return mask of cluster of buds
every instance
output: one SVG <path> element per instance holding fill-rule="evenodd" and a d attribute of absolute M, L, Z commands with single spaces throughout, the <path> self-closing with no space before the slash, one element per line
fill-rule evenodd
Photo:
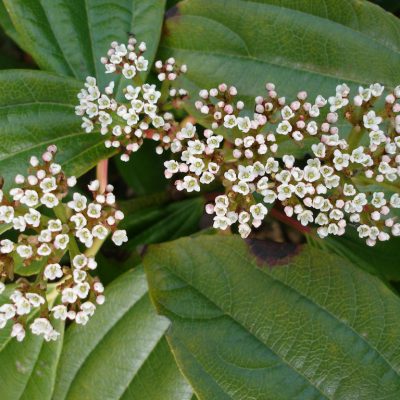
<path fill-rule="evenodd" d="M 337 86 L 335 95 L 326 99 L 320 95 L 311 103 L 305 91 L 299 92 L 295 100 L 288 103 L 284 97 L 279 97 L 273 84 L 267 83 L 267 97 L 259 96 L 255 98 L 254 114 L 251 118 L 244 114 L 244 102 L 235 100 L 237 89 L 223 84 L 210 90 L 202 90 L 199 94 L 201 99 L 195 103 L 196 107 L 205 117 L 212 127 L 204 132 L 204 138 L 195 137 L 195 129 L 191 126 L 178 132 L 171 148 L 174 153 L 181 153 L 180 162 L 171 159 L 165 163 L 167 178 L 178 172 L 185 176 L 175 182 L 179 190 L 200 190 L 200 184 L 211 183 L 217 174 L 225 188 L 225 194 L 217 197 L 215 203 L 206 205 L 206 211 L 214 215 L 214 227 L 224 229 L 238 222 L 238 231 L 244 239 L 249 235 L 253 227 L 259 227 L 273 204 L 280 202 L 287 216 L 297 218 L 302 225 L 316 224 L 318 236 L 343 235 L 348 223 L 358 226 L 359 236 L 366 239 L 368 246 L 400 234 L 400 225 L 393 210 L 400 207 L 400 197 L 396 189 L 400 173 L 400 86 L 386 96 L 384 109 L 378 112 L 372 109 L 383 93 L 384 87 L 378 83 L 366 88 L 360 87 L 357 95 L 351 100 L 349 87 L 345 84 Z M 279 145 L 291 144 L 305 149 L 304 154 L 309 154 L 309 159 L 296 161 L 292 154 L 278 155 Z M 339 132 L 338 122 L 340 118 L 348 123 L 349 135 Z M 375 188 L 383 182 L 393 186 L 392 194 Z M 179 138 L 189 140 L 184 144 Z M 215 135 L 215 130 L 224 135 Z"/>
<path fill-rule="evenodd" d="M 75 177 L 66 177 L 61 168 L 54 160 L 57 148 L 50 145 L 40 161 L 36 156 L 31 157 L 28 176 L 20 175 L 15 176 L 16 186 L 5 193 L 0 187 L 0 222 L 19 234 L 16 242 L 8 238 L 0 239 L 0 293 L 6 289 L 5 281 L 13 279 L 18 270 L 37 265 L 39 269 L 35 280 L 23 278 L 18 279 L 16 288 L 9 296 L 9 302 L 0 306 L 0 329 L 5 327 L 8 321 L 13 320 L 12 336 L 20 341 L 24 339 L 26 326 L 29 324 L 32 333 L 43 336 L 45 340 L 56 340 L 59 334 L 52 326 L 51 319 L 74 320 L 79 324 L 85 324 L 96 309 L 96 304 L 104 303 L 103 286 L 91 273 L 97 266 L 94 256 L 103 241 L 111 234 L 114 244 L 120 245 L 127 240 L 126 231 L 117 229 L 117 224 L 125 216 L 116 208 L 112 185 L 108 185 L 104 193 L 100 191 L 99 181 L 90 182 L 89 189 L 92 194 L 92 200 L 77 192 L 72 193 L 72 200 L 63 202 L 72 187 L 76 185 Z M 50 288 L 61 294 L 61 304 L 54 305 L 49 299 L 54 297 Z"/>
<path fill-rule="evenodd" d="M 141 147 L 144 139 L 152 139 L 158 143 L 156 150 L 159 154 L 168 149 L 178 127 L 172 111 L 172 103 L 176 108 L 187 95 L 186 90 L 173 88 L 172 83 L 180 74 L 186 72 L 186 65 L 177 66 L 173 58 L 169 58 L 165 63 L 158 60 L 155 64 L 158 75 L 158 80 L 162 82 L 159 89 L 155 84 L 144 83 L 139 74 L 148 71 L 149 63 L 143 55 L 146 50 L 146 46 L 144 42 L 138 44 L 135 38 L 131 37 L 127 45 L 113 42 L 108 52 L 108 56 L 101 59 L 106 69 L 106 73 L 119 74 L 126 84 L 121 86 L 123 90 L 123 103 L 117 100 L 118 92 L 114 81 L 110 81 L 102 93 L 94 77 L 87 77 L 85 86 L 78 95 L 80 104 L 76 107 L 76 114 L 82 117 L 82 128 L 88 133 L 98 129 L 105 138 L 105 146 L 121 151 L 121 161 L 129 161 L 130 155 Z"/>

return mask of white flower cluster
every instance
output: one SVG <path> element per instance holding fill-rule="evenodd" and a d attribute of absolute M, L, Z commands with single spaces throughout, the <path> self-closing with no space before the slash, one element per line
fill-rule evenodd
<path fill-rule="evenodd" d="M 180 163 L 174 159 L 164 162 L 166 178 L 170 178 L 178 172 L 186 174 L 182 180 L 177 180 L 175 183 L 178 190 L 186 190 L 187 192 L 200 191 L 199 183 L 208 184 L 212 182 L 219 171 L 222 161 L 221 154 L 218 150 L 223 140 L 222 135 L 214 135 L 210 129 L 204 131 L 205 142 L 200 140 L 196 131 L 196 127 L 189 123 L 180 130 L 171 144 L 171 152 L 180 154 Z"/>
<path fill-rule="evenodd" d="M 164 83 L 159 91 L 154 84 L 141 83 L 140 73 L 147 71 L 149 62 L 142 56 L 146 49 L 145 43 L 137 44 L 136 39 L 130 38 L 127 45 L 113 42 L 108 53 L 108 57 L 102 58 L 101 62 L 105 65 L 106 73 L 113 73 L 122 74 L 123 78 L 130 82 L 124 89 L 124 103 L 117 102 L 114 81 L 110 82 L 102 93 L 94 77 L 87 77 L 85 86 L 78 95 L 80 104 L 76 107 L 76 114 L 82 117 L 82 127 L 88 134 L 98 128 L 101 134 L 106 136 L 105 147 L 118 149 L 122 151 L 121 160 L 128 161 L 132 152 L 136 152 L 143 143 L 143 139 L 148 138 L 158 142 L 157 152 L 161 154 L 165 148 L 169 148 L 170 143 L 177 125 L 171 112 L 163 111 L 163 107 L 174 99 L 181 99 L 188 94 L 185 90 L 172 88 L 171 83 L 181 73 L 186 72 L 186 66 L 177 67 L 173 58 L 168 59 L 164 65 L 161 61 L 156 61 L 156 68 L 158 72 L 158 79 Z"/>
<path fill-rule="evenodd" d="M 288 218 L 294 217 L 304 226 L 312 223 L 318 226 L 317 231 L 322 238 L 328 235 L 344 235 L 347 223 L 357 225 L 360 237 L 365 238 L 368 245 L 400 235 L 400 226 L 392 209 L 400 208 L 400 197 L 398 193 L 388 194 L 381 190 L 370 191 L 367 185 L 387 181 L 391 184 L 398 183 L 400 174 L 400 102 L 400 86 L 386 97 L 385 108 L 379 114 L 371 108 L 383 93 L 384 87 L 376 83 L 367 88 L 361 88 L 351 104 L 349 100 L 350 89 L 344 83 L 336 88 L 336 95 L 325 99 L 320 95 L 311 103 L 306 92 L 299 92 L 296 100 L 288 104 L 285 98 L 278 96 L 274 85 L 269 83 L 266 87 L 269 95 L 265 98 L 260 96 L 255 99 L 255 111 L 253 117 L 241 115 L 244 108 L 243 102 L 234 100 L 237 93 L 236 88 L 221 84 L 218 88 L 200 91 L 201 100 L 195 103 L 198 110 L 211 118 L 211 128 L 231 130 L 223 136 L 215 134 L 210 129 L 204 132 L 205 139 L 194 138 L 195 128 L 190 126 L 179 133 L 187 142 L 176 141 L 172 152 L 181 152 L 180 162 L 172 160 L 165 163 L 167 178 L 176 173 L 188 174 L 176 182 L 178 189 L 200 190 L 199 183 L 208 184 L 218 175 L 222 180 L 226 193 L 216 198 L 215 203 L 206 205 L 206 211 L 214 215 L 214 228 L 226 229 L 237 222 L 240 235 L 245 238 L 250 234 L 252 227 L 259 227 L 268 212 L 268 206 L 280 201 Z M 293 155 L 287 154 L 277 158 L 278 143 L 290 139 L 297 143 L 305 138 L 310 136 L 312 145 L 309 151 L 314 155 L 304 164 L 297 165 Z M 347 140 L 335 124 L 339 119 L 339 109 L 354 128 Z M 202 174 L 209 172 L 210 157 L 215 155 L 214 149 L 218 149 L 213 175 L 204 179 Z M 218 146 L 210 146 L 210 140 Z"/>
<path fill-rule="evenodd" d="M 72 193 L 72 200 L 65 204 L 61 201 L 68 195 L 68 189 L 76 185 L 75 177 L 66 178 L 59 164 L 54 162 L 54 156 L 57 150 L 56 146 L 50 146 L 42 156 L 42 164 L 36 156 L 31 157 L 28 176 L 16 175 L 15 182 L 18 186 L 10 189 L 7 196 L 0 188 L 0 222 L 8 225 L 20 234 L 16 242 L 6 238 L 0 240 L 0 293 L 6 289 L 4 283 L 7 278 L 13 279 L 15 266 L 27 267 L 38 262 L 42 267 L 34 283 L 24 279 L 9 296 L 10 302 L 0 306 L 0 330 L 12 319 L 14 324 L 11 335 L 21 341 L 25 336 L 25 328 L 28 322 L 32 333 L 43 336 L 45 340 L 56 340 L 59 334 L 53 328 L 49 318 L 74 320 L 80 324 L 85 324 L 96 308 L 95 303 L 102 304 L 104 299 L 102 284 L 89 273 L 97 267 L 96 261 L 79 250 L 79 243 L 89 254 L 96 240 L 103 241 L 111 232 L 113 243 L 120 245 L 127 240 L 126 231 L 117 229 L 117 225 L 124 217 L 123 213 L 116 209 L 112 186 L 108 184 L 105 193 L 99 193 L 99 181 L 90 182 L 89 188 L 93 196 L 93 202 L 78 192 Z M 57 281 L 57 289 L 61 295 L 61 304 L 52 307 L 48 299 L 48 285 Z M 69 265 L 63 265 L 61 260 L 68 250 L 72 258 Z M 48 217 L 49 213 L 53 213 L 55 217 Z M 38 315 L 31 323 L 31 317 Z"/>

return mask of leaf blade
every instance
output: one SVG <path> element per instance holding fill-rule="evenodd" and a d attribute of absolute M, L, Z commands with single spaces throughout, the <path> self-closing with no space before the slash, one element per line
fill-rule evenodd
<path fill-rule="evenodd" d="M 168 337 L 178 363 L 200 397 L 206 399 L 224 393 L 228 398 L 287 399 L 315 399 L 356 397 L 395 398 L 400 392 L 400 342 L 395 333 L 400 323 L 398 315 L 400 300 L 376 278 L 364 273 L 341 259 L 308 247 L 286 264 L 270 269 L 264 265 L 262 271 L 258 268 L 254 256 L 250 255 L 244 242 L 237 238 L 205 237 L 180 240 L 151 248 L 144 261 L 149 281 L 151 295 L 160 313 L 173 320 Z M 211 378 L 216 386 L 213 391 L 205 382 Z M 377 301 L 370 302 L 374 295 Z"/>

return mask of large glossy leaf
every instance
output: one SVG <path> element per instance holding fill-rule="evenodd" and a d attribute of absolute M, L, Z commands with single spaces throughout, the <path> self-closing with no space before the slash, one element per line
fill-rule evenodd
<path fill-rule="evenodd" d="M 30 155 L 40 156 L 41 152 L 50 144 L 56 144 L 61 150 L 56 158 L 70 175 L 81 175 L 93 167 L 99 160 L 113 154 L 104 147 L 104 138 L 98 134 L 86 134 L 80 127 L 81 122 L 74 112 L 74 107 L 77 101 L 76 96 L 81 84 L 73 79 L 60 77 L 52 74 L 35 71 L 10 71 L 0 71 L 0 175 L 6 179 L 6 187 L 11 186 L 13 177 L 18 173 L 24 174 L 27 169 Z"/>
<path fill-rule="evenodd" d="M 18 399 L 29 400 L 36 399 L 47 400 L 51 399 L 56 376 L 56 367 L 61 352 L 62 342 L 62 334 L 58 341 L 49 343 L 45 342 L 43 338 L 32 334 L 28 331 L 24 342 L 20 343 L 10 337 L 11 326 L 8 326 L 0 331 L 0 398 L 3 400 L 14 400 Z M 54 325 L 56 329 L 62 332 L 63 328 L 61 323 L 56 321 Z M 6 302 L 6 296 L 9 290 L 0 297 L 0 303 Z"/>
<path fill-rule="evenodd" d="M 186 81 L 195 90 L 200 87 L 209 88 L 221 82 L 233 83 L 249 102 L 256 95 L 263 94 L 265 82 L 275 82 L 281 95 L 294 97 L 299 89 L 305 89 L 314 96 L 318 93 L 325 95 L 333 93 L 336 83 L 345 81 L 354 86 L 378 81 L 390 86 L 400 83 L 400 20 L 368 1 L 350 0 L 300 1 L 286 0 L 217 0 L 211 1 L 191 0 L 178 3 L 175 9 L 170 11 L 161 45 L 164 54 L 175 56 L 179 61 L 187 63 L 189 68 Z"/>
<path fill-rule="evenodd" d="M 166 206 L 151 207 L 129 214 L 125 220 L 123 226 L 128 232 L 129 240 L 126 246 L 132 249 L 139 245 L 143 245 L 171 240 L 187 235 L 191 234 L 198 231 L 200 219 L 203 214 L 204 199 L 200 196 L 195 198 L 187 199 L 169 204 Z"/>
<path fill-rule="evenodd" d="M 325 399 L 397 399 L 400 395 L 400 299 L 376 278 L 355 267 L 340 257 L 308 247 L 282 258 L 275 267 L 269 266 L 261 259 L 250 254 L 248 244 L 237 237 L 210 236 L 182 239 L 171 243 L 151 246 L 145 260 L 151 294 L 160 313 L 171 319 L 172 325 L 168 333 L 168 339 L 180 366 L 200 399 L 282 400 Z M 262 254 L 261 243 L 257 243 L 257 254 Z"/>
<path fill-rule="evenodd" d="M 152 61 L 158 44 L 164 11 L 165 0 L 81 0 L 77 1 L 63 0 L 2 0 L 14 26 L 13 30 L 6 18 L 1 18 L 7 25 L 7 32 L 16 33 L 20 39 L 19 43 L 27 52 L 31 54 L 41 68 L 82 79 L 89 75 L 98 77 L 101 84 L 110 78 L 104 74 L 104 67 L 100 62 L 100 57 L 104 56 L 108 49 L 111 42 L 115 40 L 126 42 L 130 32 L 135 33 L 140 41 L 146 41 L 148 45 L 148 56 Z"/>
<path fill-rule="evenodd" d="M 57 383 L 53 397 L 58 400 L 67 399 L 74 400 L 89 399 L 160 400 L 184 400 L 192 398 L 192 391 L 180 373 L 166 342 L 164 334 L 169 324 L 165 318 L 157 316 L 150 302 L 145 276 L 142 268 L 138 268 L 123 275 L 110 284 L 106 291 L 107 299 L 106 303 L 98 309 L 93 317 L 85 327 L 74 326 L 66 332 L 62 354 L 58 368 Z"/>

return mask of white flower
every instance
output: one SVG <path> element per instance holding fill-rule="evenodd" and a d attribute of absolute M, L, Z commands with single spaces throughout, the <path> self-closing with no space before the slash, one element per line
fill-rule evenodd
<path fill-rule="evenodd" d="M 56 220 L 49 220 L 48 223 L 48 230 L 51 232 L 57 232 L 62 231 L 62 222 L 58 219 L 54 219 Z"/>
<path fill-rule="evenodd" d="M 89 317 L 88 316 L 85 312 L 81 311 L 76 314 L 75 321 L 77 324 L 84 325 L 89 321 Z"/>
<path fill-rule="evenodd" d="M 0 241 L 0 253 L 4 254 L 8 254 L 12 252 L 14 249 L 14 243 L 11 241 L 7 239 L 4 239 Z M 0 284 L 0 295 L 2 291 L 2 287 Z"/>
<path fill-rule="evenodd" d="M 56 306 L 55 306 L 51 309 L 52 313 L 52 315 L 55 319 L 66 320 L 67 318 L 68 313 L 67 308 L 65 305 L 58 305 Z"/>
<path fill-rule="evenodd" d="M 72 261 L 73 266 L 78 269 L 81 269 L 85 267 L 88 263 L 88 258 L 83 254 L 78 254 L 80 255 L 76 255 Z"/>
<path fill-rule="evenodd" d="M 41 296 L 35 293 L 26 293 L 26 297 L 32 306 L 36 308 L 45 303 L 45 299 Z"/>
<path fill-rule="evenodd" d="M 182 184 L 182 188 L 186 190 L 188 192 L 196 191 L 200 191 L 200 187 L 196 178 L 189 176 L 185 176 Z"/>
<path fill-rule="evenodd" d="M 30 208 L 28 213 L 24 215 L 24 218 L 27 224 L 32 226 L 34 227 L 38 227 L 40 224 L 41 214 L 37 211 L 31 208 Z"/>
<path fill-rule="evenodd" d="M 254 173 L 254 167 L 250 165 L 248 166 L 239 165 L 238 168 L 238 178 L 240 181 L 247 182 L 252 182 L 256 176 L 257 174 Z"/>
<path fill-rule="evenodd" d="M 231 222 L 229 218 L 224 216 L 217 216 L 215 217 L 214 218 L 213 228 L 224 230 L 231 225 Z"/>
<path fill-rule="evenodd" d="M 22 342 L 25 337 L 25 330 L 22 324 L 18 323 L 15 323 L 13 326 L 10 336 L 13 337 L 15 337 L 18 342 Z M 0 327 L 1 329 L 1 325 Z"/>
<path fill-rule="evenodd" d="M 290 123 L 287 120 L 280 122 L 276 130 L 277 133 L 282 135 L 286 135 L 292 131 L 292 127 Z"/>
<path fill-rule="evenodd" d="M 42 189 L 43 193 L 47 193 L 55 190 L 56 189 L 57 189 L 56 179 L 53 177 L 49 177 L 44 179 L 40 182 L 40 188 Z"/>
<path fill-rule="evenodd" d="M 87 202 L 87 198 L 84 196 L 76 192 L 76 193 L 73 194 L 73 201 L 68 202 L 68 207 L 72 209 L 77 212 L 83 211 L 86 207 Z"/>
<path fill-rule="evenodd" d="M 254 219 L 260 219 L 260 220 L 264 219 L 265 215 L 267 215 L 268 211 L 268 209 L 261 203 L 260 203 L 250 206 L 250 212 L 252 215 Z"/>
<path fill-rule="evenodd" d="M 77 299 L 77 295 L 75 291 L 71 288 L 67 288 L 62 291 L 62 297 L 61 301 L 64 303 L 75 303 Z"/>
<path fill-rule="evenodd" d="M 400 195 L 397 193 L 396 193 L 392 195 L 390 199 L 390 205 L 395 208 L 400 208 Z"/>
<path fill-rule="evenodd" d="M 32 247 L 29 245 L 18 245 L 16 249 L 16 250 L 20 257 L 25 259 L 28 258 L 32 257 L 33 253 Z"/>
<path fill-rule="evenodd" d="M 89 248 L 92 246 L 93 242 L 93 237 L 90 231 L 86 228 L 78 229 L 75 235 L 80 241 L 81 243 L 85 244 L 86 247 Z"/>
<path fill-rule="evenodd" d="M 382 118 L 376 115 L 375 111 L 372 110 L 363 116 L 363 121 L 365 128 L 370 129 L 375 131 L 379 130 L 379 125 L 382 121 Z"/>
<path fill-rule="evenodd" d="M 380 208 L 384 206 L 386 204 L 385 195 L 383 192 L 374 192 L 373 195 L 373 199 L 372 197 L 371 204 L 376 208 Z"/>
<path fill-rule="evenodd" d="M 0 313 L 4 316 L 6 320 L 9 320 L 13 318 L 16 314 L 16 310 L 14 305 L 10 304 L 4 304 L 0 306 Z"/>
<path fill-rule="evenodd" d="M 27 299 L 23 297 L 19 297 L 15 303 L 16 309 L 16 313 L 19 315 L 26 315 L 30 313 L 31 309 L 31 304 Z"/>
<path fill-rule="evenodd" d="M 42 244 L 41 244 L 37 250 L 37 254 L 41 256 L 47 256 L 51 254 L 52 250 L 50 246 L 48 244 L 44 243 Z"/>
<path fill-rule="evenodd" d="M 291 197 L 294 190 L 294 189 L 293 185 L 289 185 L 285 183 L 282 184 L 277 187 L 278 195 L 278 199 L 281 201 L 283 201 L 290 198 Z"/>
<path fill-rule="evenodd" d="M 268 204 L 272 204 L 276 201 L 277 197 L 277 194 L 272 190 L 267 189 L 262 191 L 262 195 L 264 196 L 263 201 Z"/>
<path fill-rule="evenodd" d="M 99 204 L 94 203 L 90 203 L 87 208 L 87 213 L 90 218 L 94 218 L 96 219 L 100 218 L 101 214 L 102 206 Z"/>
<path fill-rule="evenodd" d="M 281 113 L 282 118 L 285 120 L 291 119 L 294 115 L 293 111 L 292 110 L 289 106 L 286 106 L 282 108 Z"/>
<path fill-rule="evenodd" d="M 62 269 L 60 265 L 56 263 L 55 264 L 51 264 L 47 265 L 44 271 L 44 275 L 46 279 L 53 280 L 59 278 L 61 278 L 63 275 Z"/>
<path fill-rule="evenodd" d="M 93 237 L 95 237 L 101 240 L 103 240 L 107 237 L 108 233 L 108 231 L 106 227 L 100 224 L 99 224 L 94 227 L 93 226 L 92 233 Z"/>
<path fill-rule="evenodd" d="M 232 190 L 235 192 L 239 193 L 243 195 L 245 195 L 249 194 L 250 190 L 250 189 L 247 183 L 243 181 L 239 181 L 237 184 L 232 187 Z"/>
<path fill-rule="evenodd" d="M 74 287 L 73 289 L 77 296 L 81 299 L 85 299 L 88 295 L 90 290 L 90 286 L 89 283 L 85 282 L 84 283 L 80 283 L 75 286 Z"/>
<path fill-rule="evenodd" d="M 67 247 L 69 243 L 69 238 L 67 234 L 58 234 L 55 238 L 54 242 L 54 246 L 56 249 L 60 249 L 65 250 Z"/>
<path fill-rule="evenodd" d="M 251 126 L 251 122 L 248 116 L 245 117 L 238 117 L 237 120 L 237 125 L 240 131 L 246 133 L 250 130 Z"/>
<path fill-rule="evenodd" d="M 37 205 L 39 201 L 39 197 L 37 192 L 33 190 L 26 190 L 24 195 L 20 200 L 22 204 L 26 204 L 29 207 L 33 207 Z"/>
<path fill-rule="evenodd" d="M 24 218 L 25 217 L 20 216 L 15 218 L 14 218 L 12 222 L 13 222 L 13 229 L 21 232 L 25 231 L 26 227 L 26 222 Z"/>
<path fill-rule="evenodd" d="M 308 225 L 308 223 L 313 222 L 313 216 L 311 211 L 310 210 L 306 210 L 298 214 L 297 218 L 301 223 L 304 226 Z"/>
<path fill-rule="evenodd" d="M 340 150 L 336 149 L 334 152 L 334 160 L 333 158 L 334 165 L 336 170 L 340 171 L 345 168 L 349 166 L 350 155 L 342 153 Z"/>
<path fill-rule="evenodd" d="M 244 223 L 239 225 L 238 230 L 239 233 L 243 239 L 247 238 L 251 232 L 251 229 L 249 225 Z"/>
<path fill-rule="evenodd" d="M 266 163 L 265 166 L 265 172 L 268 174 L 270 174 L 274 172 L 278 172 L 279 168 L 279 163 L 274 158 L 270 157 L 271 158 L 268 158 Z"/>
<path fill-rule="evenodd" d="M 348 100 L 348 99 L 342 97 L 342 95 L 338 94 L 335 96 L 329 97 L 328 101 L 330 105 L 330 111 L 333 112 L 347 105 L 349 101 Z"/>
<path fill-rule="evenodd" d="M 96 309 L 96 306 L 92 303 L 93 302 L 87 301 L 81 305 L 81 309 L 85 314 L 89 316 L 93 316 L 94 313 Z"/>
<path fill-rule="evenodd" d="M 204 172 L 203 172 L 200 178 L 200 183 L 204 184 L 208 184 L 212 182 L 215 178 L 215 176 L 211 173 L 207 171 L 206 171 Z"/>
<path fill-rule="evenodd" d="M 237 124 L 237 120 L 235 116 L 236 115 L 225 115 L 224 120 L 224 126 L 229 129 L 230 129 L 234 128 Z"/>
<path fill-rule="evenodd" d="M 56 207 L 59 203 L 59 201 L 57 197 L 54 194 L 50 193 L 46 193 L 41 197 L 40 202 L 48 208 L 52 208 Z"/>
<path fill-rule="evenodd" d="M 46 341 L 55 340 L 59 337 L 59 333 L 55 331 L 48 319 L 44 318 L 36 318 L 32 324 L 31 323 L 30 328 L 33 334 L 43 336 Z"/>
<path fill-rule="evenodd" d="M 122 70 L 122 73 L 126 79 L 130 79 L 134 78 L 136 74 L 136 70 L 135 66 L 131 65 L 130 65 L 127 63 L 125 63 Z"/>
<path fill-rule="evenodd" d="M 112 241 L 118 246 L 120 246 L 124 243 L 128 241 L 128 239 L 127 234 L 125 230 L 117 230 L 113 233 L 112 237 Z"/>
<path fill-rule="evenodd" d="M 307 125 L 307 129 L 306 127 L 307 132 L 311 135 L 316 135 L 318 132 L 318 126 L 316 122 L 314 121 L 310 121 Z"/>
<path fill-rule="evenodd" d="M 313 182 L 319 179 L 321 175 L 319 170 L 318 168 L 307 165 L 304 169 L 304 180 L 306 180 L 308 182 Z"/>
<path fill-rule="evenodd" d="M 87 221 L 83 214 L 79 213 L 77 213 L 70 218 L 70 221 L 74 223 L 77 230 L 81 229 L 87 225 Z"/>

